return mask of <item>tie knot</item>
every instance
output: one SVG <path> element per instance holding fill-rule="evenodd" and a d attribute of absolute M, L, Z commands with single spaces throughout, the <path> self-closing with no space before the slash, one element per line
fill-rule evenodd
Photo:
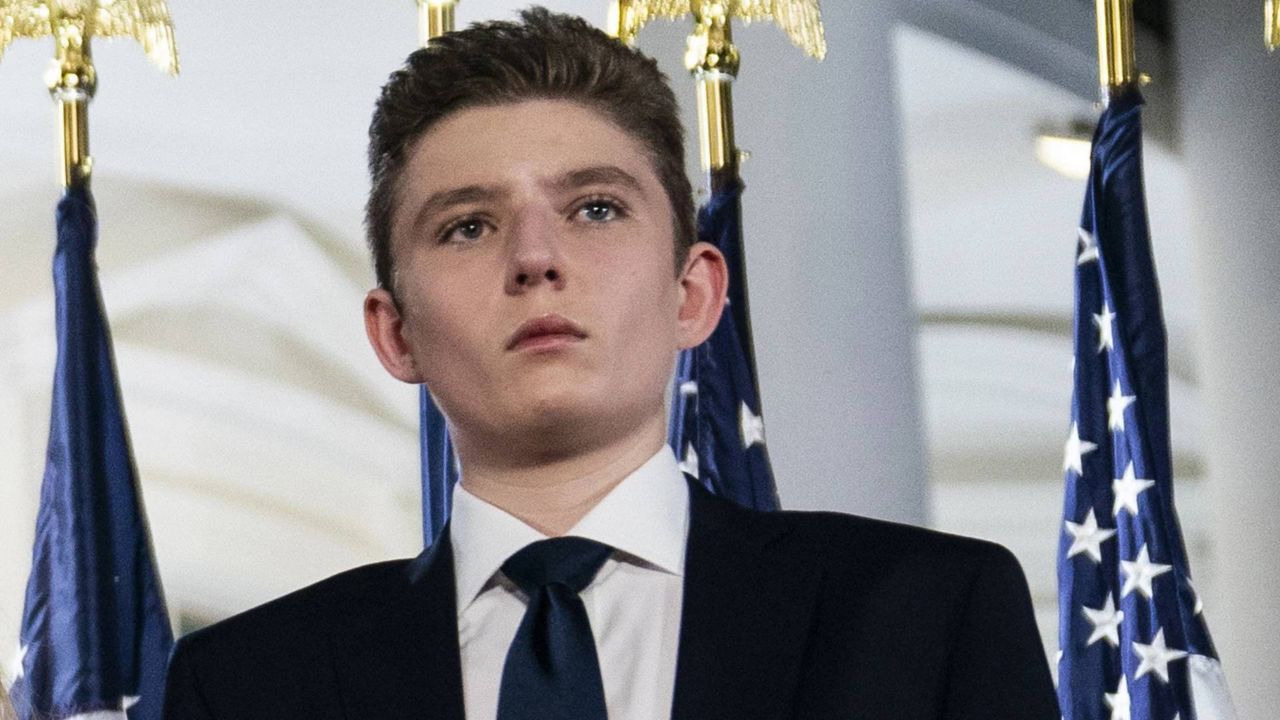
<path fill-rule="evenodd" d="M 607 545 L 580 537 L 558 537 L 532 543 L 512 555 L 501 567 L 502 572 L 528 594 L 533 595 L 539 588 L 554 584 L 561 584 L 571 588 L 574 593 L 579 593 L 589 584 L 612 552 L 612 548 Z"/>

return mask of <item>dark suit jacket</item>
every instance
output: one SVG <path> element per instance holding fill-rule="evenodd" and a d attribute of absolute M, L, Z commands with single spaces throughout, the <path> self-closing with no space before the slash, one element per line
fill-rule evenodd
<path fill-rule="evenodd" d="M 691 520 L 672 718 L 676 720 L 812 719 L 829 718 L 1059 720 L 1059 715 L 1044 650 L 1036 632 L 1025 579 L 1013 555 L 998 545 L 880 521 L 832 513 L 756 512 L 738 508 L 691 483 Z M 164 715 L 165 719 L 366 719 L 463 720 L 452 551 L 446 538 L 415 560 L 386 562 L 354 569 L 182 638 L 171 659 Z"/>

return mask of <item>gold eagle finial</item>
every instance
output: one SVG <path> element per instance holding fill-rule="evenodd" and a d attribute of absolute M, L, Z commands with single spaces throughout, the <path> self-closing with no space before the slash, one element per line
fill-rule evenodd
<path fill-rule="evenodd" d="M 633 44 L 641 27 L 656 18 L 675 19 L 692 15 L 699 23 L 722 22 L 737 19 L 747 22 L 772 20 L 786 33 L 792 43 L 817 60 L 824 59 L 827 49 L 823 24 L 818 0 L 612 0 L 608 31 L 627 44 Z"/>
<path fill-rule="evenodd" d="M 75 55 L 84 45 L 84 40 L 91 37 L 132 37 L 140 43 L 152 62 L 169 74 L 178 74 L 179 66 L 171 19 L 165 0 L 0 0 L 0 57 L 12 39 L 54 37 L 61 57 L 65 51 Z"/>
<path fill-rule="evenodd" d="M 88 186 L 93 161 L 89 154 L 88 105 L 95 92 L 98 77 L 92 60 L 91 43 L 92 38 L 132 37 L 140 43 L 150 59 L 163 70 L 175 76 L 178 72 L 178 61 L 171 20 L 165 0 L 0 0 L 0 55 L 15 38 L 54 38 L 55 57 L 45 78 L 57 106 L 61 141 L 61 180 L 65 188 Z"/>

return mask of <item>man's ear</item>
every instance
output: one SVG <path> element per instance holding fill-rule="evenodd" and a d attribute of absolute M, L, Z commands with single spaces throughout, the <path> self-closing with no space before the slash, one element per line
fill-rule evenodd
<path fill-rule="evenodd" d="M 697 242 L 691 246 L 680 280 L 679 343 L 682 349 L 694 347 L 706 340 L 717 326 L 725 304 L 728 284 L 728 271 L 725 258 L 715 246 L 705 242 Z"/>
<path fill-rule="evenodd" d="M 389 292 L 381 287 L 369 291 L 364 301 L 363 310 L 367 336 L 380 362 L 391 375 L 403 382 L 417 384 L 424 382 L 417 369 L 408 344 L 403 337 L 403 318 L 399 308 Z"/>

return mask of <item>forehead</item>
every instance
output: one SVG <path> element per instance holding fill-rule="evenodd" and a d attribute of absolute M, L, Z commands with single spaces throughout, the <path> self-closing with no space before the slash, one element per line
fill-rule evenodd
<path fill-rule="evenodd" d="M 412 210 L 413 205 L 433 193 L 467 185 L 511 186 L 559 176 L 579 168 L 606 165 L 618 166 L 652 188 L 661 188 L 652 159 L 643 144 L 600 111 L 575 101 L 542 99 L 468 108 L 451 113 L 412 143 L 400 182 L 397 215 Z"/>

